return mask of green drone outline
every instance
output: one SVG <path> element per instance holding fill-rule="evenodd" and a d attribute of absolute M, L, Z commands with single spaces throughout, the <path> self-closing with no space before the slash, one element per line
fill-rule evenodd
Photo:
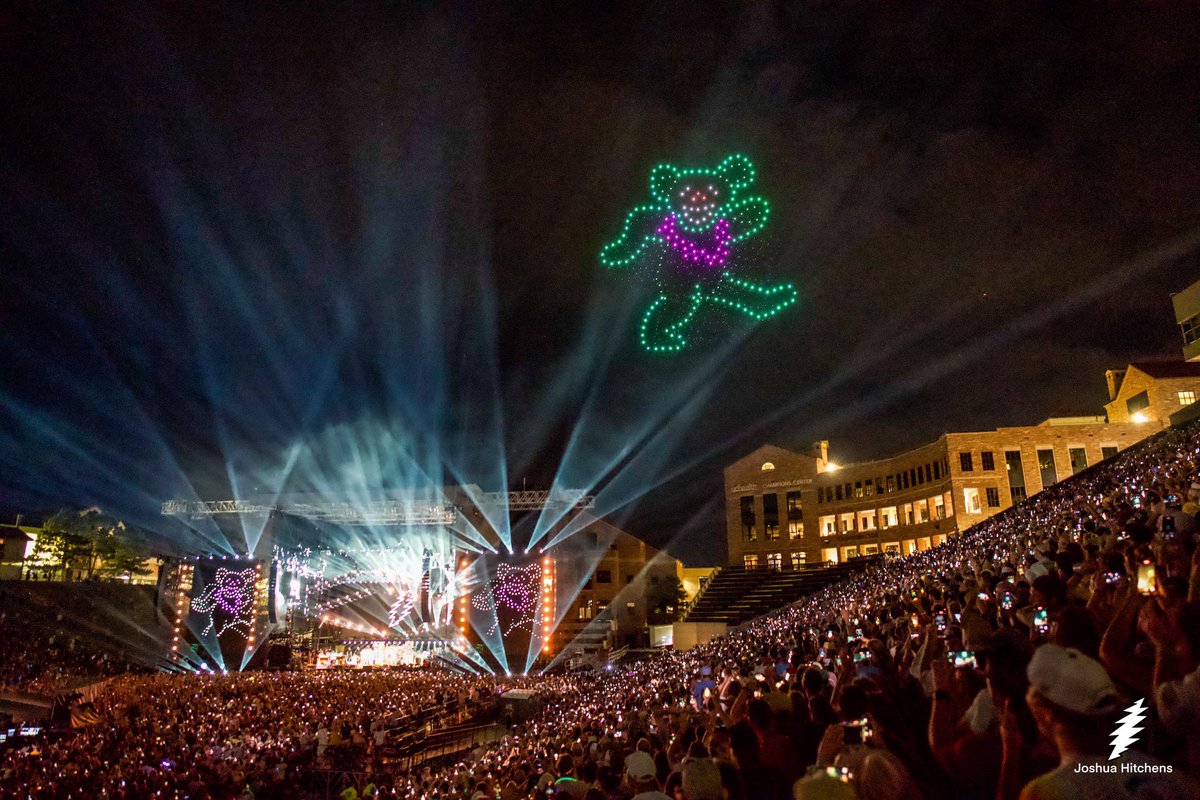
<path fill-rule="evenodd" d="M 690 234 L 703 234 L 711 232 L 719 220 L 726 220 L 729 228 L 729 243 L 734 244 L 756 235 L 765 227 L 770 213 L 768 202 L 758 195 L 743 195 L 755 180 L 755 167 L 748 157 L 737 153 L 726 156 L 715 168 L 679 168 L 663 162 L 650 171 L 650 201 L 634 207 L 626 216 L 620 234 L 601 249 L 598 260 L 608 269 L 623 267 L 636 261 L 648 248 L 668 245 L 657 229 L 669 215 L 678 229 Z M 797 291 L 791 283 L 764 286 L 733 276 L 729 270 L 722 270 L 719 279 L 707 286 L 697 281 L 685 294 L 665 291 L 662 286 L 642 316 L 639 328 L 639 341 L 643 349 L 652 352 L 677 352 L 688 346 L 684 332 L 703 304 L 709 303 L 738 311 L 758 321 L 772 317 L 797 301 Z M 685 214 L 676 216 L 672 193 L 679 180 L 692 176 L 715 176 L 729 188 L 729 196 L 698 221 Z"/>

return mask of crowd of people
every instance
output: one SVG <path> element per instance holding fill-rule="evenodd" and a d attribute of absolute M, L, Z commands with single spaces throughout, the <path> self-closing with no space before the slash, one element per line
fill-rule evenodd
<path fill-rule="evenodd" d="M 1060 798 L 1198 798 L 1200 793 L 1200 555 L 1196 540 L 1200 492 L 1200 425 L 1169 430 L 925 552 L 890 560 L 699 647 L 596 671 L 504 680 L 433 670 L 184 676 L 164 675 L 118 677 L 96 705 L 101 723 L 48 744 L 0 753 L 0 794 L 24 791 L 29 797 L 307 797 L 303 771 L 321 763 L 332 732 L 370 748 L 382 714 L 410 713 L 434 695 L 495 695 L 516 685 L 537 691 L 543 710 L 466 755 L 397 769 L 364 759 L 364 774 L 344 796 L 401 796 L 418 800 L 774 800 L 778 798 L 849 800 L 1056 800 Z"/>
<path fill-rule="evenodd" d="M 450 704 L 465 710 L 493 692 L 494 682 L 449 671 L 404 669 L 381 671 L 319 671 L 126 675 L 112 680 L 88 709 L 91 723 L 67 735 L 50 737 L 0 754 L 0 797 L 71 798 L 186 798 L 304 797 L 313 782 L 310 767 L 337 767 L 340 753 L 364 754 L 383 743 L 382 732 L 401 730 L 436 716 L 437 709 Z"/>
<path fill-rule="evenodd" d="M 53 695 L 93 678 L 147 670 L 145 654 L 131 654 L 110 636 L 99 637 L 82 625 L 78 617 L 79 609 L 49 609 L 22 583 L 7 582 L 0 590 L 0 688 L 36 694 Z"/>

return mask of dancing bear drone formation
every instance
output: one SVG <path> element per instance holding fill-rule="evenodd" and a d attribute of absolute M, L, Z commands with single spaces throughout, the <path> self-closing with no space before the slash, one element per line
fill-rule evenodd
<path fill-rule="evenodd" d="M 688 346 L 688 330 L 700 309 L 707 304 L 739 312 L 756 320 L 769 319 L 798 300 L 793 284 L 763 285 L 735 276 L 731 260 L 736 246 L 763 231 L 770 211 L 764 198 L 746 192 L 755 180 L 755 168 L 747 157 L 733 153 L 713 168 L 680 168 L 667 164 L 657 165 L 650 173 L 650 200 L 628 212 L 619 236 L 602 248 L 599 259 L 607 269 L 629 266 L 653 254 L 659 257 L 654 280 L 658 293 L 640 318 L 639 344 L 649 352 L 679 352 Z"/>
<path fill-rule="evenodd" d="M 252 568 L 236 571 L 220 568 L 210 583 L 191 602 L 191 611 L 207 615 L 208 622 L 200 635 L 206 635 L 216 627 L 216 636 L 223 636 L 227 630 L 236 630 L 245 636 L 251 631 L 254 595 L 257 576 L 256 570 Z M 219 621 L 218 614 L 223 618 Z"/>

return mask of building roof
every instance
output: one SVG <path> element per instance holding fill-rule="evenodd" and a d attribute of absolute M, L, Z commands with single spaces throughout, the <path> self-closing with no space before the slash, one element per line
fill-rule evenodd
<path fill-rule="evenodd" d="M 803 457 L 816 460 L 816 456 L 781 447 L 773 444 L 764 444 L 743 456 L 725 468 L 727 470 L 734 468 L 744 463 L 759 463 L 780 457 Z"/>
<path fill-rule="evenodd" d="M 1136 362 L 1128 364 L 1131 368 L 1135 368 L 1153 378 L 1160 379 L 1196 377 L 1200 377 L 1200 362 L 1180 361 L 1164 361 Z"/>
<path fill-rule="evenodd" d="M 32 541 L 32 537 L 16 526 L 12 525 L 6 525 L 0 524 L 0 540 L 9 540 Z"/>

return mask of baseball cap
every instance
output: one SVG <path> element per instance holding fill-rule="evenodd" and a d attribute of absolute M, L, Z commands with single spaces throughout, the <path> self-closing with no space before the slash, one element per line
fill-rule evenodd
<path fill-rule="evenodd" d="M 715 762 L 710 759 L 698 759 L 684 764 L 682 775 L 682 786 L 686 800 L 723 800 L 724 794 L 719 768 Z"/>
<path fill-rule="evenodd" d="M 1048 574 L 1051 567 L 1054 567 L 1053 563 L 1043 559 L 1038 561 L 1026 568 L 1024 574 L 1026 581 L 1032 584 L 1037 579 Z"/>
<path fill-rule="evenodd" d="M 1036 650 L 1027 668 L 1031 689 L 1054 704 L 1078 714 L 1102 716 L 1121 709 L 1122 699 L 1107 672 L 1101 664 L 1078 650 L 1047 643 Z"/>
<path fill-rule="evenodd" d="M 553 785 L 555 792 L 565 791 L 573 798 L 578 798 L 581 800 L 587 793 L 588 785 L 572 777 L 562 777 L 555 781 Z"/>
<path fill-rule="evenodd" d="M 656 774 L 656 768 L 654 760 L 650 754 L 644 751 L 638 750 L 629 755 L 625 760 L 625 771 L 632 779 L 639 780 L 652 777 Z"/>

